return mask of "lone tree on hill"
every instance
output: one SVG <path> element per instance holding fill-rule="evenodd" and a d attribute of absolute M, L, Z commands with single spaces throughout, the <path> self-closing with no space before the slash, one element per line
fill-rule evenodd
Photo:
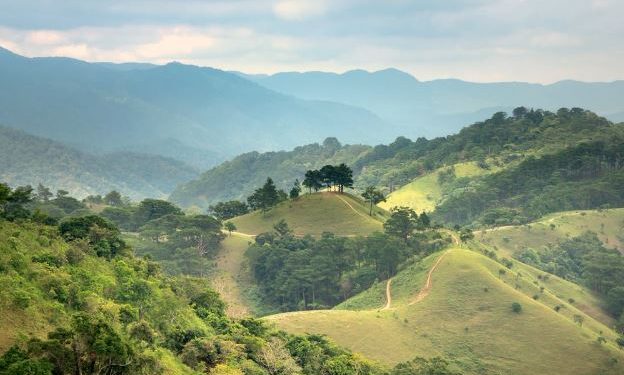
<path fill-rule="evenodd" d="M 366 201 L 370 203 L 370 204 L 369 216 L 373 216 L 372 215 L 373 206 L 381 202 L 385 202 L 386 200 L 382 192 L 378 190 L 373 186 L 368 186 L 364 192 L 361 195 L 365 200 Z"/>
<path fill-rule="evenodd" d="M 298 198 L 301 192 L 301 187 L 298 179 L 296 179 L 289 193 L 289 195 L 290 199 L 294 199 Z"/>
<path fill-rule="evenodd" d="M 247 199 L 249 207 L 253 210 L 257 210 L 259 209 L 263 212 L 267 211 L 278 203 L 280 202 L 280 195 L 285 195 L 285 193 L 280 194 L 275 185 L 272 179 L 269 177 L 261 188 L 255 190 L 253 194 L 249 197 Z"/>
<path fill-rule="evenodd" d="M 237 228 L 235 224 L 229 221 L 224 224 L 224 229 L 228 231 L 230 236 L 233 234 L 231 233 L 237 229 Z"/>

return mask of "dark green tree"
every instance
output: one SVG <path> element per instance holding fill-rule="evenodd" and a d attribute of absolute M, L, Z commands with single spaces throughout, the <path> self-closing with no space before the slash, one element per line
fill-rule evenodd
<path fill-rule="evenodd" d="M 213 216 L 222 221 L 228 220 L 235 217 L 243 215 L 249 212 L 248 206 L 243 202 L 236 200 L 231 200 L 233 201 L 220 202 L 215 205 L 209 206 L 208 211 Z"/>
<path fill-rule="evenodd" d="M 394 207 L 391 211 L 391 217 L 383 224 L 385 233 L 392 236 L 400 238 L 404 241 L 406 241 L 416 228 L 417 224 L 418 214 L 410 208 L 406 207 Z"/>
<path fill-rule="evenodd" d="M 301 187 L 298 179 L 296 179 L 289 193 L 289 197 L 290 199 L 294 199 L 298 198 L 301 192 Z"/>

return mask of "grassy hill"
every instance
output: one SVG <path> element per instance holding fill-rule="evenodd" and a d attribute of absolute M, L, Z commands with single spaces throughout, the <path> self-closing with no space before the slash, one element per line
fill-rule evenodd
<path fill-rule="evenodd" d="M 553 276 L 544 282 L 536 277 L 540 273 L 523 266 L 499 277 L 500 264 L 476 252 L 455 248 L 443 253 L 434 254 L 420 263 L 408 267 L 395 277 L 391 285 L 392 304 L 390 309 L 383 309 L 385 284 L 378 285 L 331 310 L 285 313 L 265 318 L 287 331 L 325 334 L 340 344 L 388 364 L 406 360 L 418 355 L 427 357 L 443 355 L 468 374 L 533 374 L 560 373 L 571 374 L 622 373 L 624 357 L 614 344 L 615 334 L 606 326 L 565 300 L 574 288 L 577 294 L 587 292 L 574 284 L 568 285 Z M 425 284 L 430 268 L 443 255 L 431 277 L 431 290 L 417 303 L 420 287 Z M 514 301 L 523 305 L 520 313 L 512 312 L 511 305 Z M 585 317 L 582 327 L 573 322 L 574 314 Z M 608 342 L 600 345 L 596 338 L 602 334 Z M 559 312 L 554 311 L 554 305 L 563 305 Z M 541 293 L 539 286 L 546 288 Z"/>
<path fill-rule="evenodd" d="M 425 175 L 417 178 L 411 182 L 388 195 L 385 202 L 380 203 L 379 206 L 388 210 L 394 207 L 399 206 L 409 207 L 420 212 L 425 211 L 429 212 L 434 210 L 436 205 L 443 196 L 442 185 L 439 178 L 441 173 L 449 171 L 450 167 L 443 167 Z M 479 176 L 493 171 L 481 168 L 474 162 L 468 162 L 452 165 L 456 178 Z"/>
<path fill-rule="evenodd" d="M 587 231 L 595 232 L 607 247 L 616 248 L 624 253 L 624 209 L 618 209 L 578 211 L 573 211 L 551 214 L 527 225 L 519 226 L 507 226 L 476 232 L 477 238 L 484 243 L 495 246 L 504 253 L 510 255 L 527 248 L 539 249 L 546 246 L 555 244 L 562 239 L 577 236 Z"/>
<path fill-rule="evenodd" d="M 254 235 L 272 230 L 274 224 L 284 219 L 296 235 L 319 235 L 327 231 L 341 236 L 364 235 L 383 230 L 382 221 L 386 212 L 374 207 L 373 217 L 369 216 L 369 209 L 364 201 L 351 195 L 326 192 L 311 194 L 304 194 L 297 199 L 283 202 L 268 212 L 264 213 L 257 211 L 230 220 L 237 226 L 239 232 Z"/>

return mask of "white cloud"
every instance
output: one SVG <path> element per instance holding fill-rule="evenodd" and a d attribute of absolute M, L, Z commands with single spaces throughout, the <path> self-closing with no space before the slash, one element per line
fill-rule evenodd
<path fill-rule="evenodd" d="M 282 19 L 290 21 L 299 21 L 311 17 L 319 16 L 325 13 L 327 9 L 327 3 L 323 0 L 280 0 L 274 4 L 273 8 L 275 15 Z"/>

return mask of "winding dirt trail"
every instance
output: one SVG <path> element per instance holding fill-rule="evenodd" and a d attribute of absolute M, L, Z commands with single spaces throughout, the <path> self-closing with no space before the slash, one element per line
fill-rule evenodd
<path fill-rule="evenodd" d="M 347 206 L 357 214 L 363 217 L 368 219 L 373 217 L 364 214 L 355 209 L 348 201 L 338 194 L 336 194 L 336 197 L 346 204 Z"/>
<path fill-rule="evenodd" d="M 391 278 L 387 280 L 386 289 L 386 305 L 381 309 L 383 310 L 387 310 L 391 308 L 392 299 L 391 292 L 391 288 L 392 278 Z"/>
<path fill-rule="evenodd" d="M 432 275 L 442 260 L 446 255 L 450 251 L 448 250 L 441 255 L 433 266 L 430 270 L 428 274 L 426 282 L 423 288 L 419 292 L 413 301 L 410 302 L 409 305 L 412 305 L 421 301 L 427 297 L 432 287 Z"/>

